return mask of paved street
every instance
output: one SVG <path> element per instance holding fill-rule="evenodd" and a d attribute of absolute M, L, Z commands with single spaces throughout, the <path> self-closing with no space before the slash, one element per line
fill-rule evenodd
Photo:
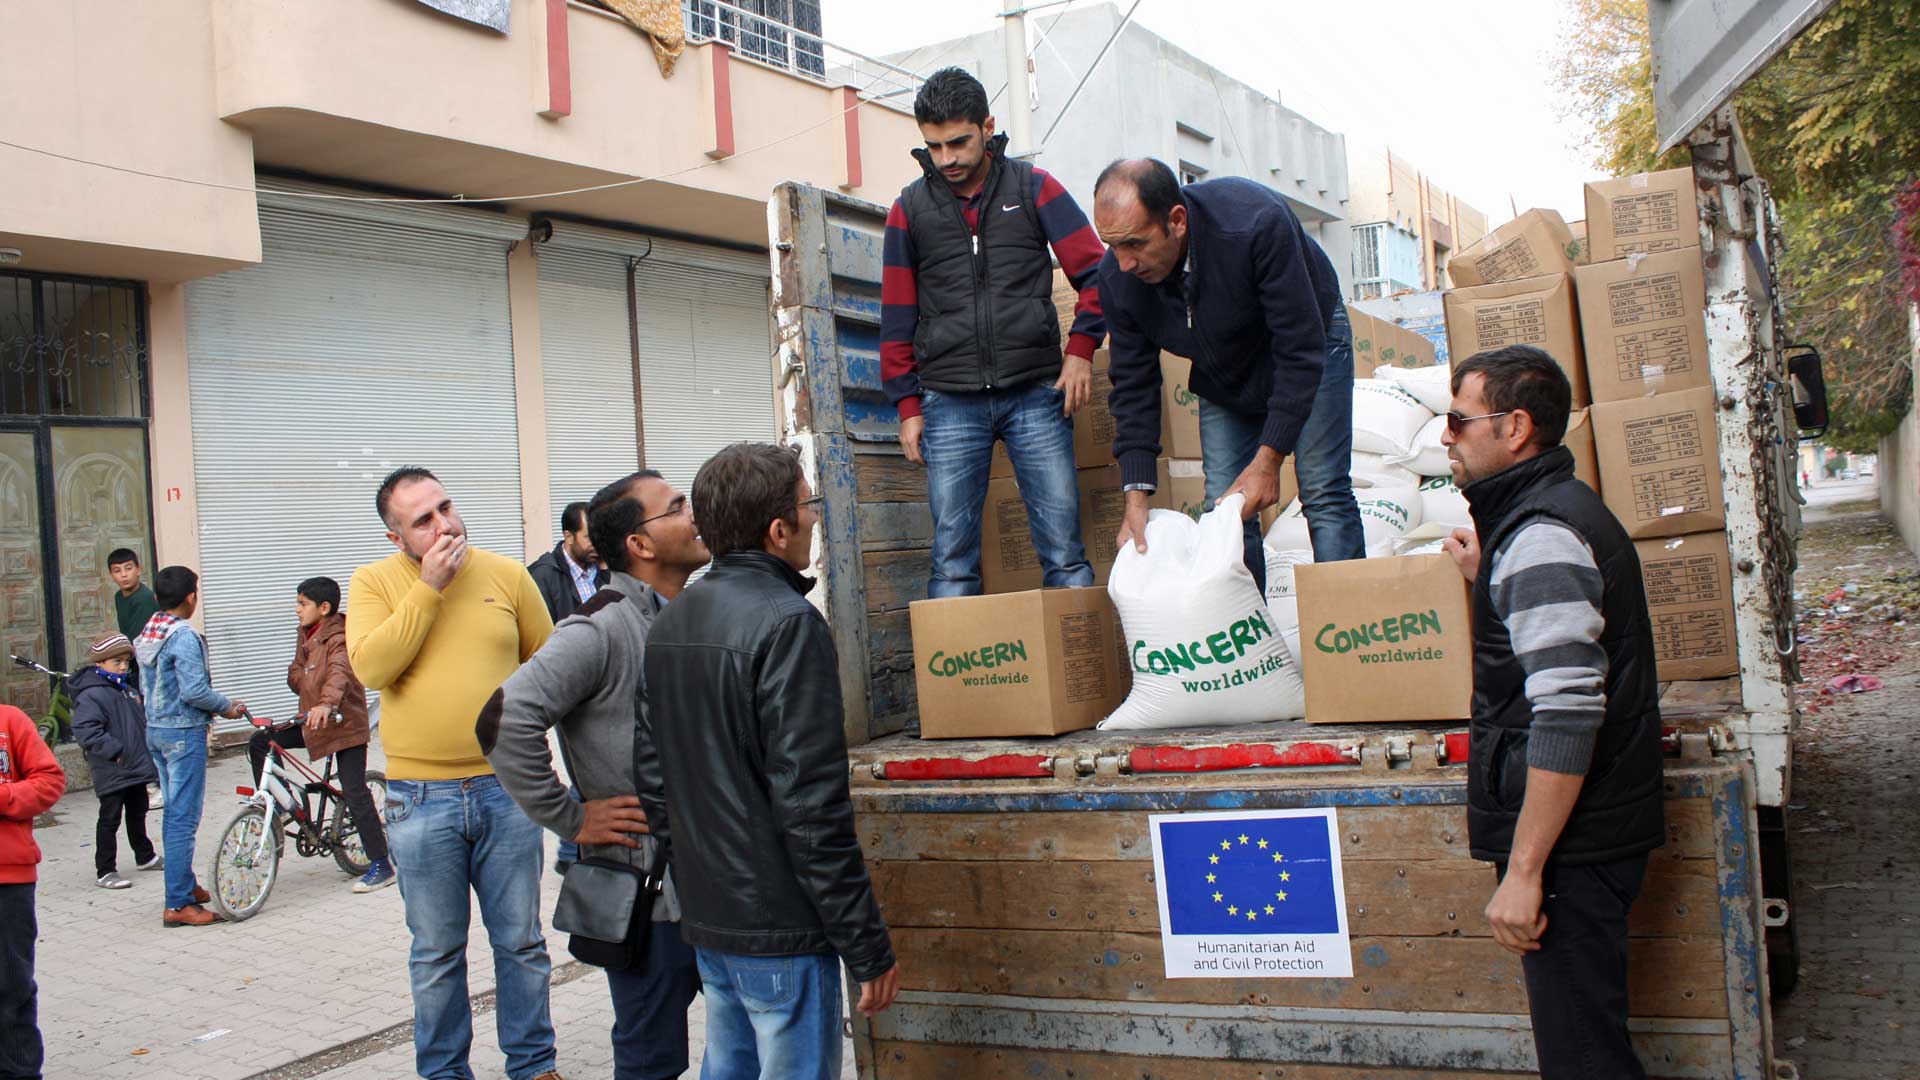
<path fill-rule="evenodd" d="M 120 869 L 135 882 L 129 891 L 105 891 L 93 885 L 93 834 L 97 803 L 91 791 L 71 792 L 45 817 L 35 835 L 45 854 L 38 893 L 40 1010 L 49 1080 L 305 1078 L 389 1080 L 413 1075 L 406 933 L 398 888 L 357 896 L 331 859 L 300 859 L 290 846 L 265 911 L 243 924 L 165 930 L 161 924 L 163 889 L 159 873 L 136 873 L 121 837 Z M 611 1010 L 603 974 L 568 960 L 563 935 L 548 933 L 556 969 L 552 1003 L 564 1073 L 574 1080 L 611 1076 Z M 473 1066 L 481 1080 L 504 1078 L 492 1022 L 490 955 L 476 910 L 469 949 L 470 987 L 485 1015 L 476 1016 Z M 196 861 L 202 869 L 235 804 L 233 787 L 246 781 L 246 757 L 235 753 L 212 763 Z M 705 1022 L 703 1004 L 697 999 L 690 1016 L 694 1069 L 698 1068 Z M 546 877 L 543 917 L 552 909 L 560 878 Z M 154 812 L 149 825 L 158 844 L 160 812 Z"/>
<path fill-rule="evenodd" d="M 1812 490 L 1798 578 L 1804 684 L 1797 690 L 1802 712 L 1788 822 L 1796 879 L 1794 901 L 1803 959 L 1799 989 L 1774 1009 L 1777 1054 L 1798 1064 L 1806 1080 L 1913 1080 L 1920 1076 L 1920 814 L 1914 778 L 1920 741 L 1920 565 L 1875 512 L 1872 482 L 1823 483 Z M 1849 696 L 1820 693 L 1828 678 L 1845 674 L 1872 674 L 1885 680 L 1884 689 Z M 1851 584 L 1855 590 L 1831 605 L 1826 598 Z"/>

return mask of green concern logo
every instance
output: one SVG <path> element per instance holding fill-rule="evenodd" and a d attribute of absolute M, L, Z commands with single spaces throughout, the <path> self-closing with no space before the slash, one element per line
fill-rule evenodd
<path fill-rule="evenodd" d="M 1256 612 L 1200 640 L 1153 648 L 1142 638 L 1131 649 L 1132 666 L 1136 672 L 1165 675 L 1180 671 L 1195 671 L 1202 665 L 1231 664 L 1239 659 L 1260 640 L 1273 636 L 1274 630 L 1263 614 Z"/>
<path fill-rule="evenodd" d="M 1381 644 L 1399 644 L 1430 634 L 1443 634 L 1444 630 L 1436 609 L 1407 612 L 1343 628 L 1331 622 L 1320 629 L 1313 639 L 1316 649 L 1326 654 L 1343 654 Z"/>
<path fill-rule="evenodd" d="M 1028 652 L 1023 640 L 1015 640 L 984 645 L 953 655 L 937 649 L 930 658 L 927 665 L 928 672 L 939 677 L 956 677 L 968 674 L 976 670 L 989 670 L 1028 659 Z"/>

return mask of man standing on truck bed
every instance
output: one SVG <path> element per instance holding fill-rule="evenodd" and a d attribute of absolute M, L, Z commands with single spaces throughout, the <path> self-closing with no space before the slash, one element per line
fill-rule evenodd
<path fill-rule="evenodd" d="M 1004 441 L 1027 512 L 1045 587 L 1090 586 L 1095 580 L 1082 543 L 1071 417 L 1090 400 L 1093 356 L 1105 331 L 1093 276 L 1103 251 L 1082 211 L 1058 181 L 1029 162 L 1008 159 L 1005 135 L 996 136 L 985 90 L 976 78 L 959 68 L 946 68 L 928 78 L 915 99 L 915 116 L 926 144 L 912 153 L 927 174 L 904 188 L 887 215 L 883 247 L 881 362 L 884 387 L 900 416 L 902 447 L 909 461 L 926 466 L 934 531 L 929 595 L 936 598 L 980 594 L 981 529 L 994 443 Z M 1051 300 L 1049 244 L 1080 297 L 1063 357 L 1058 319 Z"/>
<path fill-rule="evenodd" d="M 1243 492 L 1246 565 L 1264 588 L 1265 562 L 1257 515 L 1279 500 L 1281 462 L 1292 453 L 1316 562 L 1363 558 L 1364 535 L 1351 483 L 1352 350 L 1349 324 L 1334 268 L 1281 196 L 1265 186 L 1236 176 L 1182 186 L 1166 164 L 1151 158 L 1114 161 L 1100 174 L 1095 187 L 1095 229 L 1110 249 L 1099 269 L 1100 298 L 1109 320 L 1115 449 L 1127 493 L 1126 515 L 1117 540 L 1144 551 L 1148 493 L 1154 490 L 1161 450 L 1161 350 L 1192 359 L 1192 386 L 1199 399 L 1207 506 L 1234 492 Z"/>
<path fill-rule="evenodd" d="M 1628 913 L 1646 874 L 1649 852 L 1664 842 L 1663 783 L 1654 647 L 1638 555 L 1623 528 L 1591 488 L 1574 478 L 1573 457 L 1562 445 L 1572 394 L 1564 371 L 1544 350 L 1510 346 L 1477 354 L 1454 369 L 1445 443 L 1454 479 L 1468 498 L 1476 530 L 1457 530 L 1445 545 L 1473 587 L 1474 689 L 1469 752 L 1468 819 L 1472 857 L 1496 863 L 1500 882 L 1485 912 L 1497 942 L 1522 957 L 1541 1077 L 1545 1080 L 1619 1080 L 1646 1076 L 1628 1037 Z"/>

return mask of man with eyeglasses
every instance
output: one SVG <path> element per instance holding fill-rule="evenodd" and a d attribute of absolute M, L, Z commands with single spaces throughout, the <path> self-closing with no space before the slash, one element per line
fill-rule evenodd
<path fill-rule="evenodd" d="M 581 857 L 626 863 L 645 875 L 658 857 L 636 791 L 633 748 L 647 639 L 656 619 L 710 556 L 693 522 L 686 497 L 653 470 L 643 470 L 606 486 L 584 508 L 581 527 L 609 568 L 609 582 L 558 624 L 548 642 L 497 690 L 479 716 L 476 735 L 504 789 L 535 823 L 580 846 Z M 680 1076 L 689 1066 L 686 1012 L 700 984 L 693 952 L 680 936 L 678 898 L 670 879 L 652 907 L 644 958 L 635 969 L 606 968 L 613 1009 L 614 1080 L 659 1080 Z M 571 779 L 585 802 L 574 801 L 554 769 L 546 734 L 556 727 Z"/>
<path fill-rule="evenodd" d="M 1156 483 L 1161 417 L 1161 350 L 1192 359 L 1192 388 L 1198 398 L 1207 506 L 1235 491 L 1243 494 L 1245 564 L 1264 588 L 1265 560 L 1257 515 L 1279 500 L 1281 463 L 1292 454 L 1316 562 L 1363 558 L 1366 542 L 1350 479 L 1353 382 L 1351 332 L 1333 266 L 1277 191 L 1248 179 L 1229 177 L 1182 186 L 1166 163 L 1149 158 L 1114 161 L 1098 176 L 1095 188 L 1095 229 L 1109 250 L 1099 268 L 1099 292 L 1110 338 L 1111 410 L 1127 503 L 1117 541 L 1144 552 L 1148 497 Z"/>
<path fill-rule="evenodd" d="M 1454 368 L 1445 444 L 1453 476 L 1470 505 L 1475 530 L 1456 530 L 1444 545 L 1472 586 L 1475 685 L 1470 729 L 1468 823 L 1472 855 L 1496 865 L 1499 883 L 1485 912 L 1497 942 L 1522 957 L 1541 1076 L 1547 1080 L 1613 1080 L 1646 1076 L 1627 1035 L 1628 913 L 1644 879 L 1650 851 L 1664 842 L 1663 785 L 1655 651 L 1638 555 L 1624 529 L 1593 490 L 1575 477 L 1572 453 L 1561 444 L 1571 407 L 1571 386 L 1552 356 L 1533 346 L 1511 346 L 1477 354 Z"/>
<path fill-rule="evenodd" d="M 865 864 L 851 808 L 838 657 L 826 620 L 804 597 L 816 582 L 807 576 L 819 506 L 793 451 L 764 443 L 732 445 L 701 466 L 692 486 L 694 513 L 714 564 L 656 620 L 646 649 L 641 728 L 633 743 L 640 798 L 655 839 L 669 846 L 683 913 L 682 934 L 696 951 L 708 1016 L 704 1080 L 835 1080 L 841 1073 L 842 965 L 860 987 L 857 1008 L 869 1017 L 892 1004 L 900 974 Z"/>

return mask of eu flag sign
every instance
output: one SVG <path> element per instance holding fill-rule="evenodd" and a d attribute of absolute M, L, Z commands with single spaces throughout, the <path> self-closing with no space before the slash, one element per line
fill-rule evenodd
<path fill-rule="evenodd" d="M 1336 812 L 1333 808 L 1151 816 L 1150 821 L 1167 977 L 1351 977 L 1351 970 Z"/>

